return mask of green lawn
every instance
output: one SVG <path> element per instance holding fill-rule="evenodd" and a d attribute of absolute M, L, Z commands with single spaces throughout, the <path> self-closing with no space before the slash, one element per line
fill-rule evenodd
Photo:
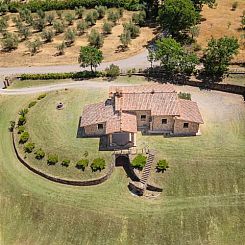
<path fill-rule="evenodd" d="M 202 127 L 202 137 L 165 138 L 158 136 L 144 136 L 138 135 L 138 146 L 142 146 L 144 142 L 152 148 L 157 149 L 157 158 L 166 158 L 169 162 L 170 168 L 165 174 L 152 173 L 152 181 L 163 187 L 163 193 L 156 199 L 145 199 L 132 196 L 127 187 L 129 180 L 122 169 L 117 168 L 110 179 L 102 185 L 90 187 L 72 187 L 50 182 L 32 173 L 19 163 L 14 154 L 10 135 L 7 129 L 10 120 L 15 119 L 17 112 L 37 96 L 0 96 L 0 163 L 1 169 L 0 176 L 1 206 L 0 210 L 1 226 L 1 244 L 7 245 L 18 244 L 58 244 L 160 244 L 243 244 L 245 240 L 245 150 L 245 110 L 243 100 L 240 96 L 211 91 L 200 91 L 196 88 L 181 86 L 178 90 L 191 92 L 193 100 L 198 101 L 205 123 Z M 32 130 L 31 134 L 37 142 L 44 144 L 43 140 L 57 143 L 57 151 L 68 156 L 69 151 L 66 145 L 66 136 L 72 137 L 69 141 L 74 149 L 78 149 L 80 143 L 82 153 L 84 144 L 81 139 L 76 139 L 74 130 L 77 124 L 82 105 L 87 101 L 98 101 L 107 95 L 106 89 L 94 90 L 90 89 L 54 93 L 44 99 L 32 111 L 39 109 L 35 117 L 31 113 L 27 116 L 33 117 L 32 123 L 39 131 Z M 58 112 L 52 109 L 59 100 L 65 101 L 66 109 Z M 47 128 L 51 120 L 55 121 L 59 124 Z M 58 130 L 61 126 L 59 133 L 60 137 L 56 137 L 52 131 Z M 58 121 L 66 116 L 66 124 Z M 94 145 L 87 148 L 97 147 L 97 141 L 93 141 Z M 45 112 L 48 107 L 52 112 Z M 72 113 L 67 112 L 68 107 Z"/>
<path fill-rule="evenodd" d="M 75 80 L 69 79 L 51 80 L 53 79 L 47 80 L 24 80 L 14 79 L 11 84 L 8 88 L 8 89 L 12 89 L 29 88 L 39 86 L 44 86 L 57 84 L 66 83 L 70 83 L 75 82 Z M 113 83 L 126 83 L 135 84 L 147 82 L 143 77 L 131 76 L 133 77 L 123 76 L 125 77 L 120 77 L 110 82 Z M 89 81 L 93 82 L 102 81 L 102 79 L 98 78 L 94 79 L 90 79 Z M 107 78 L 103 79 L 104 82 L 108 82 Z"/>

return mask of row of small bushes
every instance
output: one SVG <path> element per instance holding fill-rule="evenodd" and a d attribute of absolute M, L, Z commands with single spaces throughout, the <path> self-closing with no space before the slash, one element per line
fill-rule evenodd
<path fill-rule="evenodd" d="M 21 80 L 40 80 L 59 79 L 85 79 L 103 77 L 110 77 L 114 78 L 120 75 L 120 67 L 113 64 L 112 64 L 107 68 L 106 67 L 105 71 L 87 71 L 87 70 L 79 72 L 58 73 L 36 74 L 22 74 L 20 77 Z"/>
<path fill-rule="evenodd" d="M 115 7 L 122 7 L 128 10 L 132 10 L 133 11 L 138 10 L 143 8 L 143 5 L 139 3 L 141 1 L 137 0 L 67 0 L 63 1 L 51 0 L 31 0 L 27 2 L 26 1 L 23 5 L 20 1 L 12 1 L 7 4 L 8 11 L 13 12 L 17 12 L 18 10 L 19 9 L 24 7 L 29 9 L 33 12 L 35 12 L 40 9 L 44 11 L 56 10 L 60 10 L 73 9 L 76 7 L 82 6 L 88 8 L 93 8 L 96 6 L 100 5 L 105 6 L 110 8 Z"/>

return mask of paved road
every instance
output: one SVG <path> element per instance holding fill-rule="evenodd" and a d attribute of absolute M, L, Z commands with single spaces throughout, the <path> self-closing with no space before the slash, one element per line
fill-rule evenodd
<path fill-rule="evenodd" d="M 16 75 L 26 73 L 48 73 L 55 72 L 59 73 L 64 72 L 75 72 L 83 70 L 79 65 L 59 65 L 55 66 L 50 66 L 20 67 L 13 67 L 1 68 L 0 66 L 0 76 Z M 112 63 L 119 66 L 122 70 L 132 68 L 144 68 L 148 66 L 149 66 L 149 62 L 147 60 L 148 51 L 144 50 L 143 52 L 134 56 L 124 59 L 112 62 L 105 62 L 101 64 L 98 68 L 98 70 L 102 70 L 109 66 Z"/>
<path fill-rule="evenodd" d="M 107 88 L 112 85 L 126 85 L 122 83 L 106 82 L 107 81 L 100 82 L 96 82 L 87 80 L 83 80 L 81 81 L 71 82 L 67 83 L 63 83 L 45 86 L 40 86 L 28 88 L 14 89 L 0 89 L 0 94 L 7 95 L 21 95 L 37 93 L 46 92 L 64 89 L 81 88 L 93 88 L 98 89 L 103 88 Z"/>

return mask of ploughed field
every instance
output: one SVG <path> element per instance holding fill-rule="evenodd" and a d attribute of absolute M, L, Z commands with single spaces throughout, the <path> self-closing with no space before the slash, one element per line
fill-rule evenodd
<path fill-rule="evenodd" d="M 1 189 L 1 206 L 0 210 L 2 230 L 2 244 L 153 244 L 242 244 L 245 239 L 245 212 L 244 208 L 245 202 L 245 109 L 243 100 L 241 96 L 213 91 L 207 91 L 185 86 L 175 86 L 178 91 L 190 92 L 193 100 L 198 102 L 205 124 L 201 126 L 202 136 L 177 138 L 164 138 L 160 136 L 142 136 L 138 134 L 137 142 L 140 148 L 144 142 L 157 151 L 157 158 L 164 158 L 168 160 L 170 168 L 164 174 L 152 172 L 152 182 L 157 184 L 163 188 L 163 193 L 155 199 L 138 198 L 131 195 L 127 187 L 129 180 L 122 168 L 116 168 L 110 179 L 99 186 L 87 187 L 72 187 L 50 182 L 32 173 L 19 163 L 14 153 L 11 140 L 11 136 L 8 131 L 9 121 L 15 119 L 19 110 L 23 108 L 38 95 L 14 96 L 0 95 L 0 130 L 1 134 L 0 149 L 1 176 L 0 181 Z M 99 101 L 107 97 L 107 86 L 103 89 L 96 89 L 95 87 L 49 93 L 44 99 L 30 110 L 27 121 L 31 137 L 38 144 L 70 157 L 78 157 L 86 149 L 94 155 L 98 154 L 98 140 L 88 139 L 84 140 L 76 137 L 78 121 L 83 106 L 88 103 Z M 56 103 L 62 101 L 65 105 L 65 109 L 61 111 L 55 111 Z M 64 174 L 66 170 L 61 168 Z"/>

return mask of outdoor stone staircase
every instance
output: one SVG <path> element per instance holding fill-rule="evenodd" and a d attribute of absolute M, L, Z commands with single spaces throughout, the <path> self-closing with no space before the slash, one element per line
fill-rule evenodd
<path fill-rule="evenodd" d="M 151 167 L 154 160 L 155 155 L 154 154 L 151 150 L 148 154 L 148 156 L 146 164 L 143 171 L 141 180 L 140 181 L 143 186 L 144 190 L 146 189 L 148 179 L 150 175 Z"/>

